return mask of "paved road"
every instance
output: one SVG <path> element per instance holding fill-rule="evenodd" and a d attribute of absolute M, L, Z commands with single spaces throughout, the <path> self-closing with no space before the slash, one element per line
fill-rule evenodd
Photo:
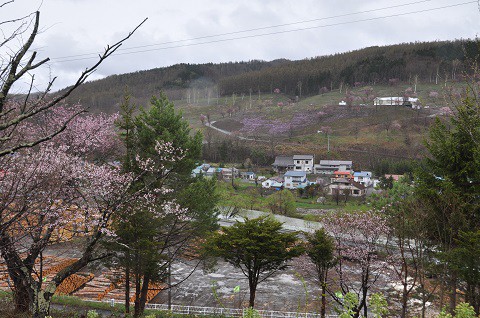
<path fill-rule="evenodd" d="M 293 218 L 261 211 L 251 210 L 242 210 L 237 216 L 230 218 L 222 218 L 219 223 L 222 225 L 227 226 L 234 223 L 236 221 L 242 221 L 245 216 L 251 219 L 266 215 L 272 215 L 274 218 L 283 223 L 283 227 L 287 230 L 308 232 L 311 233 L 318 229 L 322 228 L 324 226 L 319 222 L 302 220 L 302 219 Z"/>
<path fill-rule="evenodd" d="M 211 121 L 210 123 L 206 122 L 204 125 L 217 131 L 227 135 L 232 135 L 232 132 L 225 130 L 219 128 L 212 125 L 217 121 Z M 240 136 L 237 135 L 236 137 L 241 140 L 253 141 L 262 142 L 270 142 L 267 140 L 263 140 L 259 139 L 251 138 Z"/>

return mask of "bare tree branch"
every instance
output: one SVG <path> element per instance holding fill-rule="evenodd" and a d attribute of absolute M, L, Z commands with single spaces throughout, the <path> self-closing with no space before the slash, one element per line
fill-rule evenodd
<path fill-rule="evenodd" d="M 47 87 L 38 100 L 34 102 L 32 106 L 27 109 L 27 106 L 33 85 L 34 77 L 33 75 L 29 91 L 22 106 L 14 116 L 5 116 L 12 111 L 4 109 L 9 93 L 12 87 L 19 79 L 30 71 L 35 70 L 49 61 L 49 57 L 35 63 L 37 52 L 33 52 L 23 67 L 20 66 L 32 45 L 38 32 L 40 12 L 35 12 L 35 20 L 33 28 L 28 39 L 18 52 L 16 52 L 7 66 L 1 71 L 5 79 L 0 88 L 0 120 L 4 119 L 0 126 L 0 132 L 10 129 L 12 130 L 8 134 L 12 135 L 17 126 L 24 121 L 55 106 L 61 102 L 73 92 L 77 88 L 86 81 L 89 76 L 96 71 L 97 67 L 117 50 L 125 41 L 131 37 L 134 33 L 147 19 L 145 19 L 139 24 L 126 36 L 112 45 L 107 45 L 103 53 L 99 55 L 98 61 L 83 71 L 72 86 L 68 88 L 65 92 L 49 101 L 46 101 L 49 92 L 56 78 L 54 78 L 48 83 Z M 0 150 L 0 157 L 18 150 L 35 146 L 54 137 L 65 130 L 66 126 L 73 118 L 69 118 L 62 127 L 44 137 L 18 143 L 14 145 L 11 145 L 4 149 Z"/>

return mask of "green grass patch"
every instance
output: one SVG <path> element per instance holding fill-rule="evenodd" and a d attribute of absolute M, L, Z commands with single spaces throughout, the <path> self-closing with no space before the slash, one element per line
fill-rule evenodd
<path fill-rule="evenodd" d="M 217 184 L 217 192 L 220 196 L 219 206 L 232 206 L 245 209 L 257 210 L 266 212 L 270 212 L 270 209 L 268 205 L 269 196 L 276 192 L 273 190 L 262 189 L 260 183 L 256 188 L 254 183 L 247 182 L 243 180 L 237 179 L 234 182 L 236 188 L 232 187 L 231 181 L 219 181 Z M 335 210 L 340 209 L 349 211 L 362 210 L 367 210 L 368 206 L 363 201 L 363 200 L 352 197 L 348 198 L 347 202 L 342 201 L 337 204 L 332 198 L 327 197 L 325 203 L 317 203 L 315 198 L 299 198 L 296 191 L 292 191 L 295 196 L 295 207 L 303 209 L 312 209 Z M 304 216 L 297 216 L 302 218 Z"/>

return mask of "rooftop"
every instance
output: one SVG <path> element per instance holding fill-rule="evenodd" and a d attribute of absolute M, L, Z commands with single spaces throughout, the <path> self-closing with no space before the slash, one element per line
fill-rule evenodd
<path fill-rule="evenodd" d="M 285 174 L 285 176 L 296 177 L 306 177 L 306 172 L 302 171 L 287 171 Z"/>
<path fill-rule="evenodd" d="M 314 155 L 294 155 L 293 158 L 293 160 L 300 160 L 305 159 L 312 160 L 314 159 Z"/>
<path fill-rule="evenodd" d="M 352 165 L 352 161 L 333 160 L 320 160 L 319 164 L 322 165 Z"/>
<path fill-rule="evenodd" d="M 334 174 L 343 175 L 349 175 L 352 173 L 349 171 L 335 171 Z"/>
<path fill-rule="evenodd" d="M 358 172 L 354 172 L 354 176 L 357 177 L 371 177 L 372 175 L 372 173 L 368 171 L 362 171 Z"/>
<path fill-rule="evenodd" d="M 276 156 L 275 161 L 273 164 L 275 166 L 294 166 L 293 156 Z"/>

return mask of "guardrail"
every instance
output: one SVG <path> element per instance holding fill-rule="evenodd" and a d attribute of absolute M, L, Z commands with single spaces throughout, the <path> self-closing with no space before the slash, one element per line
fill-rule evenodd
<path fill-rule="evenodd" d="M 181 314 L 188 315 L 192 314 L 197 315 L 214 315 L 230 317 L 245 317 L 246 309 L 225 308 L 193 306 L 171 305 L 169 310 L 169 306 L 165 304 L 146 304 L 145 309 L 156 310 L 170 311 L 175 314 Z M 258 314 L 263 318 L 320 318 L 322 315 L 315 313 L 274 311 L 264 310 L 257 310 Z M 327 315 L 326 318 L 333 318 L 338 316 L 331 315 Z"/>

